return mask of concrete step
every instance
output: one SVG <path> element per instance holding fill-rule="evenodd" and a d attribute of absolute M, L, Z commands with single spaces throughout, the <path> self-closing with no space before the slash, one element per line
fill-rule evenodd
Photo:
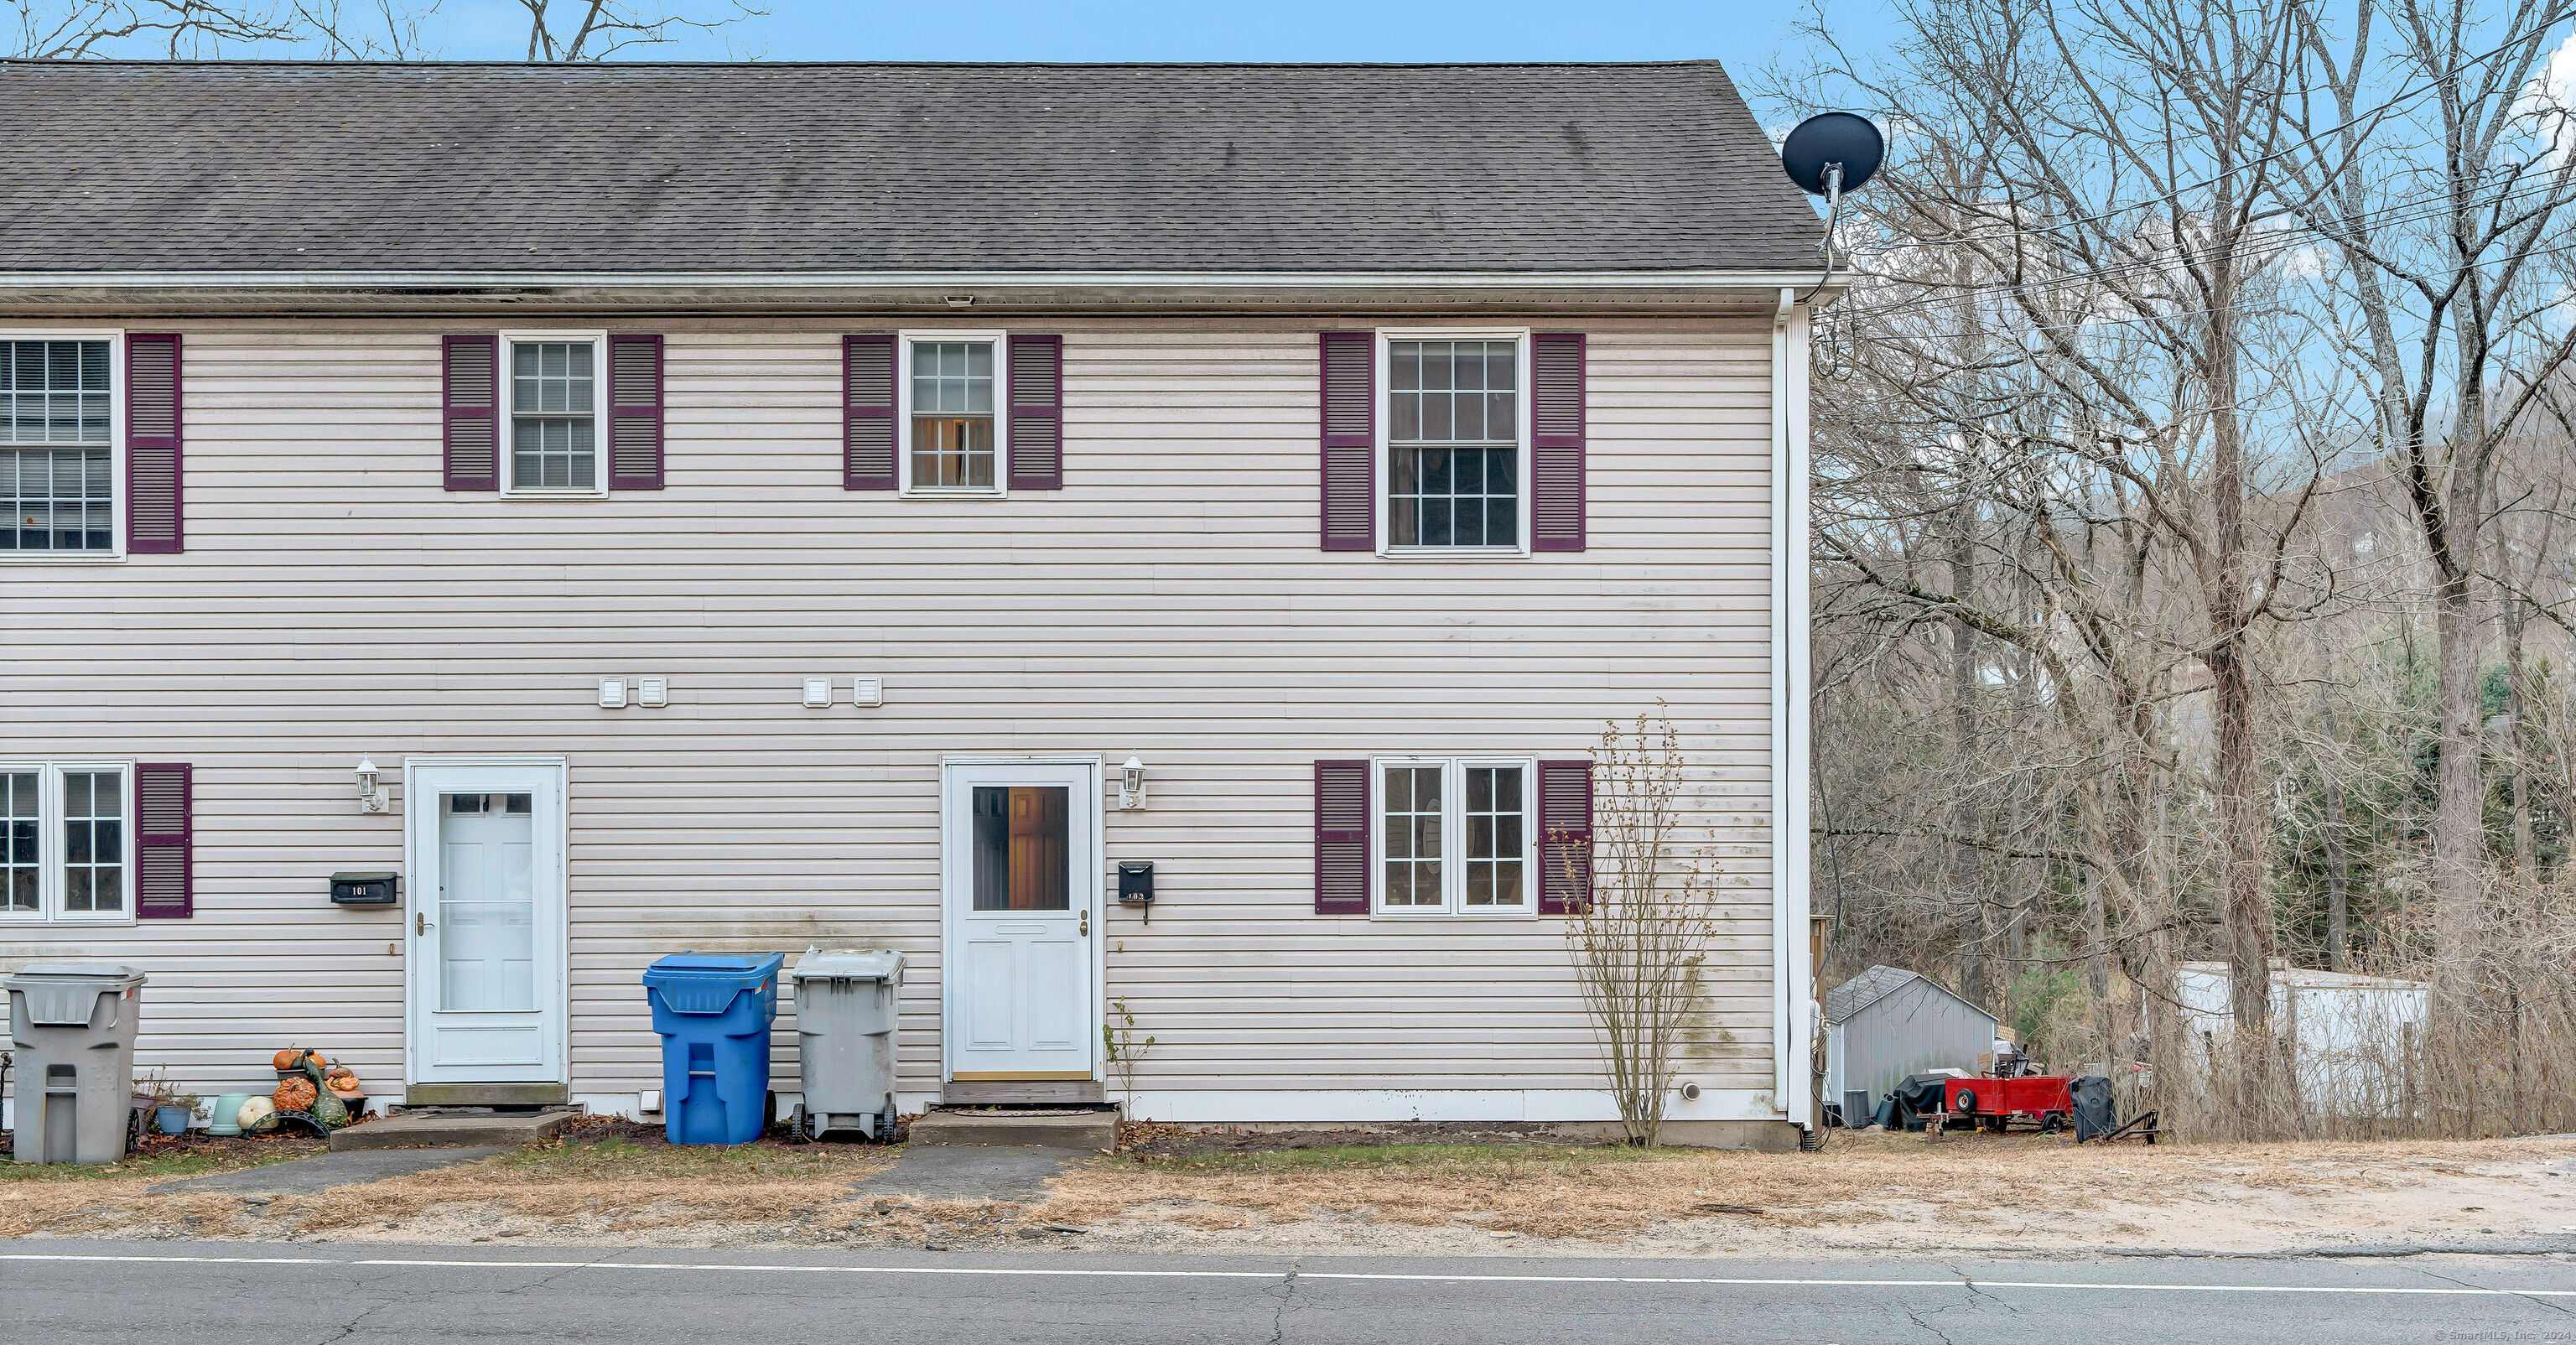
<path fill-rule="evenodd" d="M 1113 1151 L 1117 1142 L 1118 1113 L 1114 1110 L 1070 1112 L 968 1111 L 939 1109 L 918 1118 L 909 1127 L 909 1141 L 915 1145 L 1025 1146 L 1086 1151 Z"/>
<path fill-rule="evenodd" d="M 328 1145 L 333 1151 L 439 1146 L 527 1145 L 553 1138 L 578 1113 L 563 1110 L 531 1113 L 444 1114 L 436 1113 L 396 1115 L 333 1131 Z"/>
<path fill-rule="evenodd" d="M 1105 1101 L 1102 1084 L 1097 1080 L 949 1080 L 941 1087 L 941 1105 L 956 1107 L 1031 1105 L 1069 1107 L 1100 1104 Z"/>

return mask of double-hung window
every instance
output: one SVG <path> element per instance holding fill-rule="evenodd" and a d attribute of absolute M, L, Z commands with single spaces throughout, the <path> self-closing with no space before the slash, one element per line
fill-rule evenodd
<path fill-rule="evenodd" d="M 1524 396 L 1527 337 L 1525 333 L 1382 333 L 1385 376 L 1383 500 L 1386 546 L 1390 552 L 1520 554 L 1526 550 L 1527 444 Z"/>
<path fill-rule="evenodd" d="M 502 396 L 507 415 L 503 494 L 521 496 L 594 496 L 606 493 L 599 448 L 607 415 L 602 333 L 527 332 L 503 334 Z"/>
<path fill-rule="evenodd" d="M 131 763 L 0 762 L 0 922 L 125 922 L 134 914 L 132 875 L 135 869 Z"/>
<path fill-rule="evenodd" d="M 1514 916 L 1535 914 L 1538 885 L 1536 839 L 1533 818 L 1535 763 L 1523 758 L 1382 758 L 1373 763 L 1379 844 L 1373 883 L 1377 913 L 1388 916 Z"/>
<path fill-rule="evenodd" d="M 901 366 L 897 380 L 902 403 L 899 419 L 904 439 L 900 456 L 902 492 L 916 495 L 1002 495 L 1007 423 L 998 410 L 1007 404 L 1007 373 L 1002 333 L 917 332 L 900 336 Z"/>
<path fill-rule="evenodd" d="M 112 558 L 120 554 L 117 485 L 118 469 L 114 389 L 115 341 L 107 335 L 0 338 L 0 511 L 0 557 Z"/>

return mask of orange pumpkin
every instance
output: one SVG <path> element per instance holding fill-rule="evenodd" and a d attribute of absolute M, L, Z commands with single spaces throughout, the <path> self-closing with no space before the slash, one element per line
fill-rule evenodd
<path fill-rule="evenodd" d="M 281 1072 L 295 1069 L 306 1052 L 303 1048 L 290 1047 L 276 1053 L 273 1058 L 273 1068 Z"/>
<path fill-rule="evenodd" d="M 280 1111 L 308 1111 L 318 1098 L 318 1090 L 309 1078 L 298 1076 L 281 1081 L 270 1098 Z"/>

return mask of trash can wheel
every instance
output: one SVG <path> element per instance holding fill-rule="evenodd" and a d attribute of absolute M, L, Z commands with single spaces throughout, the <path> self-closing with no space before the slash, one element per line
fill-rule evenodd
<path fill-rule="evenodd" d="M 815 1137 L 808 1129 L 808 1114 L 806 1106 L 801 1102 L 793 1108 L 790 1119 L 791 1141 L 798 1143 L 811 1143 Z"/>
<path fill-rule="evenodd" d="M 887 1094 L 878 1114 L 876 1137 L 880 1143 L 891 1144 L 897 1140 L 898 1121 L 893 1095 Z"/>

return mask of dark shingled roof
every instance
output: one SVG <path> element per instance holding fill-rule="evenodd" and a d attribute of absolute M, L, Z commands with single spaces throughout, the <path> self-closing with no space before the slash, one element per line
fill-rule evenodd
<path fill-rule="evenodd" d="M 0 118 L 28 150 L 0 186 L 0 271 L 633 272 L 1129 271 L 1426 272 L 1809 269 L 1821 224 L 1717 63 L 1511 65 L 440 64 L 0 62 Z"/>
<path fill-rule="evenodd" d="M 1824 1019 L 1831 1024 L 1844 1022 L 1911 982 L 1920 978 L 1917 972 L 1878 964 L 1827 992 Z"/>

